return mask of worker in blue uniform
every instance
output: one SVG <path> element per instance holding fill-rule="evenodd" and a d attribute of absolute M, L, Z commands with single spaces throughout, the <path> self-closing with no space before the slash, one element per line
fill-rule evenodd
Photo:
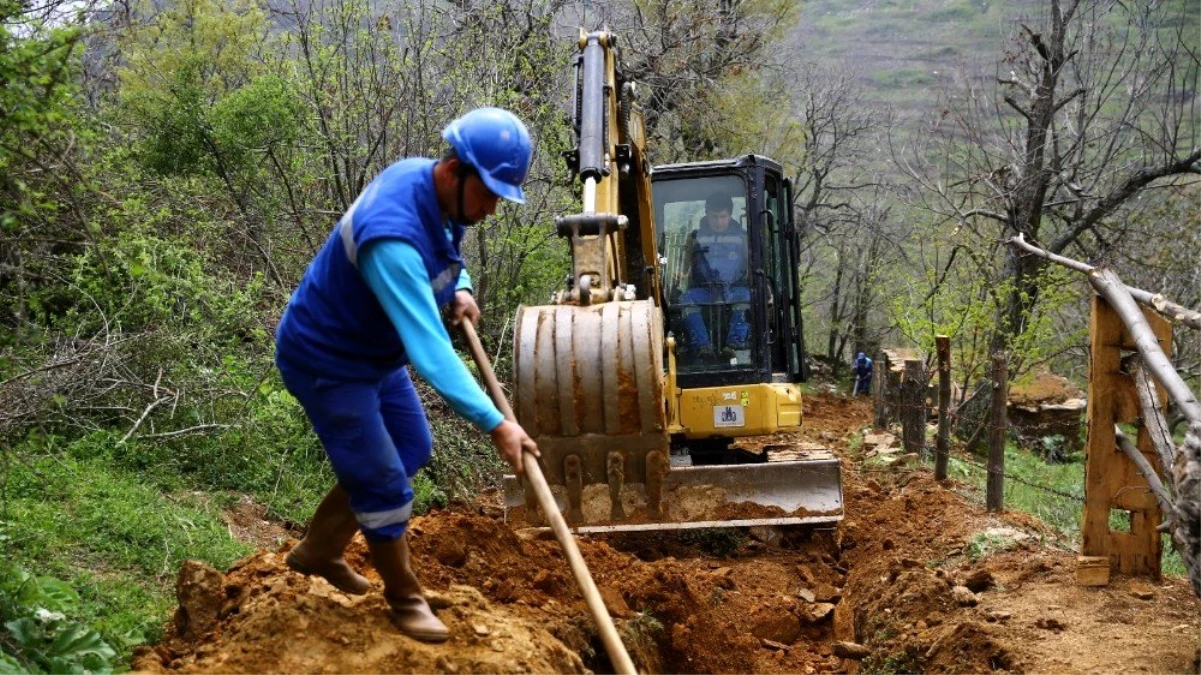
<path fill-rule="evenodd" d="M 873 372 L 873 360 L 868 357 L 864 352 L 859 352 L 852 364 L 855 377 L 852 394 L 852 398 L 862 394 L 870 395 Z"/>
<path fill-rule="evenodd" d="M 712 360 L 714 349 L 701 311 L 704 306 L 719 306 L 730 311 L 729 329 L 724 346 L 728 351 L 749 349 L 750 327 L 747 316 L 750 306 L 748 243 L 746 231 L 738 221 L 732 217 L 733 199 L 726 194 L 713 194 L 705 200 L 705 214 L 700 221 L 698 229 L 689 235 L 688 248 L 691 259 L 690 288 L 681 297 L 685 328 L 685 351 L 696 355 L 703 360 Z M 728 362 L 731 355 L 726 355 L 722 361 Z"/>
<path fill-rule="evenodd" d="M 529 170 L 532 148 L 527 128 L 512 112 L 483 107 L 454 120 L 442 133 L 450 147 L 441 159 L 411 158 L 391 164 L 368 185 L 348 209 L 306 271 L 278 326 L 276 361 L 286 386 L 302 405 L 331 462 L 337 483 L 318 507 L 305 537 L 285 559 L 298 572 L 319 575 L 346 593 L 366 594 L 370 583 L 347 564 L 342 553 L 356 532 L 362 530 L 382 581 L 394 625 L 408 636 L 433 643 L 448 639 L 448 630 L 429 607 L 413 569 L 404 535 L 413 507 L 412 476 L 431 458 L 431 430 L 406 366 L 410 365 L 463 417 L 490 436 L 501 456 L 521 474 L 523 449 L 537 455 L 537 446 L 517 423 L 505 420 L 455 353 L 438 308 L 451 306 L 453 323 L 480 317 L 460 251 L 465 229 L 494 213 L 499 198 L 524 203 L 522 185 Z"/>

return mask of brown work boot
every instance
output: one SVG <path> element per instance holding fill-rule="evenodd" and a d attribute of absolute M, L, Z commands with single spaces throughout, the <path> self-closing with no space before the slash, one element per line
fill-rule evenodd
<path fill-rule="evenodd" d="M 423 595 L 420 583 L 410 566 L 410 558 L 406 538 L 404 536 L 392 541 L 368 541 L 373 561 L 385 586 L 384 595 L 389 604 L 391 620 L 400 632 L 419 641 L 434 643 L 445 642 L 449 637 L 449 631 L 443 622 L 436 616 Z"/>
<path fill-rule="evenodd" d="M 370 582 L 351 568 L 343 557 L 343 552 L 359 528 L 345 492 L 339 485 L 335 485 L 318 506 L 304 539 L 287 554 L 285 561 L 290 568 L 302 574 L 323 577 L 336 588 L 349 594 L 362 595 L 368 591 Z"/>

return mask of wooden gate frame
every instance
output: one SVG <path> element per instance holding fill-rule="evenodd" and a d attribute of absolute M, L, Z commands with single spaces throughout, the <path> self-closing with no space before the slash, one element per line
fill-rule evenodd
<path fill-rule="evenodd" d="M 1136 385 L 1131 374 L 1123 371 L 1123 356 L 1135 351 L 1134 342 L 1120 317 L 1102 297 L 1093 295 L 1090 331 L 1091 347 L 1088 395 L 1088 432 L 1081 556 L 1078 560 L 1077 580 L 1084 585 L 1105 585 L 1110 571 L 1159 578 L 1161 573 L 1162 538 L 1158 529 L 1162 514 L 1147 482 L 1130 459 L 1118 448 L 1114 424 L 1131 423 L 1138 425 L 1137 447 L 1161 476 L 1163 472 L 1149 435 L 1142 423 Z M 1172 325 L 1148 308 L 1142 309 L 1165 354 L 1171 354 Z M 1111 510 L 1129 512 L 1130 532 L 1111 530 L 1108 524 Z M 1164 390 L 1156 384 L 1161 402 L 1167 400 Z"/>

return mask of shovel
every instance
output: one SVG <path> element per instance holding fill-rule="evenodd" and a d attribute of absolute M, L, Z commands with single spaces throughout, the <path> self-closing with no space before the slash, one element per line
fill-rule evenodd
<path fill-rule="evenodd" d="M 549 521 L 555 536 L 562 548 L 575 578 L 580 587 L 589 610 L 598 626 L 605 649 L 616 672 L 625 675 L 637 675 L 636 670 L 619 636 L 592 577 L 560 510 L 535 456 L 527 452 L 522 459 L 526 478 L 535 491 L 540 506 Z M 464 316 L 461 325 L 462 330 L 467 339 L 470 351 L 494 402 L 508 421 L 517 421 L 490 364 L 488 357 L 481 344 L 472 321 Z"/>

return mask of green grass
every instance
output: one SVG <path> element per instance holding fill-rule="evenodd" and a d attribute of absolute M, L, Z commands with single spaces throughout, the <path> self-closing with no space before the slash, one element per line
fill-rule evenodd
<path fill-rule="evenodd" d="M 1039 457 L 1010 443 L 1006 446 L 1005 461 L 1005 473 L 1033 484 L 1046 487 L 1072 497 L 1061 496 L 1014 480 L 1004 480 L 1004 508 L 1032 514 L 1051 527 L 1069 543 L 1079 544 L 1084 494 L 1084 465 L 1082 457 L 1066 464 L 1048 464 Z M 986 489 L 986 471 L 959 458 L 950 457 L 949 476 L 970 483 L 974 497 L 982 499 Z M 1164 535 L 1162 567 L 1163 574 L 1171 576 L 1185 576 L 1187 571 L 1178 553 L 1173 550 L 1168 535 Z M 1128 525 L 1120 514 L 1111 512 L 1110 527 L 1116 530 L 1128 530 Z M 971 461 L 982 466 L 987 461 L 977 457 Z M 988 547 L 989 542 L 981 542 L 981 556 Z"/>
<path fill-rule="evenodd" d="M 1066 497 L 1050 493 L 1014 480 L 1006 480 L 1004 497 L 1005 507 L 1031 513 L 1069 539 L 1078 539 L 1082 504 L 1084 484 L 1084 467 L 1082 463 L 1049 464 L 1033 454 L 1009 444 L 1005 456 L 1005 473 L 1030 483 L 1045 486 L 1073 497 Z M 970 482 L 983 493 L 987 476 L 983 470 L 952 456 L 949 469 Z M 981 458 L 972 458 L 974 462 L 982 465 L 987 462 Z"/>
<path fill-rule="evenodd" d="M 250 547 L 234 540 L 219 515 L 220 504 L 213 500 L 167 496 L 130 471 L 112 467 L 100 460 L 46 455 L 19 460 L 11 459 L 4 477 L 4 498 L 0 510 L 0 542 L 6 559 L 40 575 L 50 575 L 65 580 L 77 590 L 81 599 L 80 620 L 96 629 L 127 658 L 133 646 L 158 638 L 174 604 L 173 586 L 177 569 L 184 559 L 200 559 L 222 569 L 250 551 Z"/>
<path fill-rule="evenodd" d="M 979 532 L 972 536 L 965 546 L 965 554 L 970 561 L 974 562 L 992 553 L 1007 550 L 1014 547 L 1017 543 L 1015 539 L 999 534 L 991 534 L 984 532 Z"/>
<path fill-rule="evenodd" d="M 173 583 L 184 559 L 198 559 L 222 570 L 251 551 L 251 546 L 234 540 L 220 513 L 243 494 L 266 506 L 270 518 L 304 525 L 334 480 L 328 461 L 301 408 L 273 377 L 259 387 L 259 395 L 240 412 L 241 423 L 218 435 L 122 442 L 126 430 L 97 431 L 74 437 L 34 433 L 0 457 L 0 557 L 38 575 L 52 575 L 70 584 L 80 595 L 79 621 L 96 629 L 126 660 L 134 646 L 158 640 L 175 604 Z M 435 438 L 435 458 L 412 480 L 418 514 L 463 496 L 499 477 L 501 462 L 485 437 L 438 407 L 430 415 Z"/>
<path fill-rule="evenodd" d="M 938 80 L 930 69 L 919 66 L 902 66 L 904 67 L 878 70 L 872 73 L 872 80 L 878 88 L 907 89 L 917 85 L 932 85 Z"/>

